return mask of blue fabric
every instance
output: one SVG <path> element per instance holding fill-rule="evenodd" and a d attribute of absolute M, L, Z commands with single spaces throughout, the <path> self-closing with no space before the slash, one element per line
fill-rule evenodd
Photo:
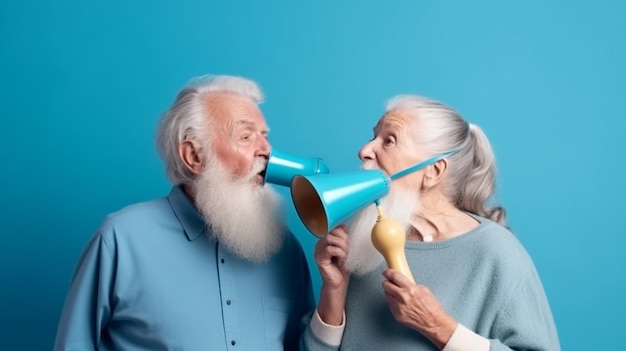
<path fill-rule="evenodd" d="M 269 350 L 296 349 L 301 330 L 299 321 L 306 312 L 315 307 L 308 266 L 300 244 L 292 234 L 288 234 L 283 247 L 269 262 L 261 264 L 246 262 L 232 255 L 205 234 L 205 224 L 196 209 L 179 187 L 174 187 L 167 198 L 132 205 L 108 216 L 87 245 L 76 267 L 58 329 L 55 350 L 186 350 Z"/>

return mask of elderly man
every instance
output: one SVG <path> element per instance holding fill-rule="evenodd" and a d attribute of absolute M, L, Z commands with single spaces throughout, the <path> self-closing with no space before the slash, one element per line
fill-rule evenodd
<path fill-rule="evenodd" d="M 322 279 L 318 308 L 304 320 L 310 322 L 302 340 L 302 348 L 310 350 L 408 350 L 480 351 L 529 350 L 558 351 L 560 347 L 549 304 L 533 262 L 516 237 L 506 228 L 503 208 L 490 206 L 495 185 L 495 161 L 489 142 L 480 128 L 467 122 L 454 110 L 434 100 L 412 95 L 396 97 L 388 103 L 386 112 L 374 127 L 374 137 L 358 153 L 365 169 L 378 168 L 391 176 L 425 160 L 435 160 L 430 165 L 393 180 L 390 195 L 381 200 L 387 216 L 394 218 L 406 228 L 406 258 L 415 282 L 397 270 L 387 268 L 382 256 L 374 249 L 369 236 L 378 215 L 372 206 L 357 215 L 350 227 L 339 225 L 316 244 L 315 257 Z"/>
<path fill-rule="evenodd" d="M 88 244 L 76 267 L 58 329 L 55 350 L 294 350 L 301 333 L 299 321 L 314 305 L 310 276 L 305 256 L 299 243 L 283 224 L 278 194 L 264 184 L 264 175 L 270 151 L 266 121 L 257 105 L 263 98 L 260 88 L 253 81 L 233 76 L 203 76 L 193 80 L 179 93 L 170 109 L 162 117 L 157 136 L 158 150 L 165 161 L 168 177 L 174 185 L 166 197 L 129 206 L 107 216 Z"/>

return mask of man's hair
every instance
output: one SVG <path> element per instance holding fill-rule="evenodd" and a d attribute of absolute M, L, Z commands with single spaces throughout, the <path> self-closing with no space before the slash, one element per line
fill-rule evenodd
<path fill-rule="evenodd" d="M 491 219 L 505 226 L 505 213 L 503 207 L 488 207 L 487 201 L 492 199 L 495 188 L 496 171 L 494 154 L 486 136 L 480 127 L 465 121 L 457 111 L 437 101 L 425 97 L 414 95 L 399 95 L 389 100 L 386 106 L 386 111 L 397 110 L 410 116 L 420 126 L 412 133 L 419 145 L 423 145 L 432 156 L 453 151 L 459 151 L 448 158 L 448 173 L 443 182 L 444 193 L 452 200 L 457 208 L 472 213 Z"/>
<path fill-rule="evenodd" d="M 204 75 L 191 79 L 181 90 L 177 95 L 172 105 L 162 116 L 158 127 L 156 140 L 158 152 L 165 164 L 168 179 L 174 184 L 191 184 L 195 177 L 185 166 L 179 156 L 179 145 L 184 141 L 192 141 L 201 153 L 209 146 L 212 135 L 208 116 L 210 112 L 205 107 L 205 99 L 207 95 L 214 93 L 230 93 L 240 95 L 248 98 L 256 104 L 260 104 L 264 98 L 263 92 L 257 83 L 246 78 L 226 75 Z"/>

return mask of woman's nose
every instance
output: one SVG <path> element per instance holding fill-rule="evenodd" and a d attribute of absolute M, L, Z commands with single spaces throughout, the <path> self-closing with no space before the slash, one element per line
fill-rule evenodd
<path fill-rule="evenodd" d="M 366 144 L 359 150 L 358 155 L 358 156 L 361 161 L 372 160 L 375 158 L 375 154 L 373 150 L 373 140 Z"/>

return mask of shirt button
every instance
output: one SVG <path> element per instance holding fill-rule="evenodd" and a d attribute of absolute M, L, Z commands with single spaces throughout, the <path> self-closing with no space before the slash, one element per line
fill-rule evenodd
<path fill-rule="evenodd" d="M 231 342 L 231 346 L 232 344 L 233 346 L 236 344 L 235 340 L 232 340 Z"/>
<path fill-rule="evenodd" d="M 227 300 L 226 303 L 228 305 L 232 304 L 231 303 L 231 300 Z"/>

